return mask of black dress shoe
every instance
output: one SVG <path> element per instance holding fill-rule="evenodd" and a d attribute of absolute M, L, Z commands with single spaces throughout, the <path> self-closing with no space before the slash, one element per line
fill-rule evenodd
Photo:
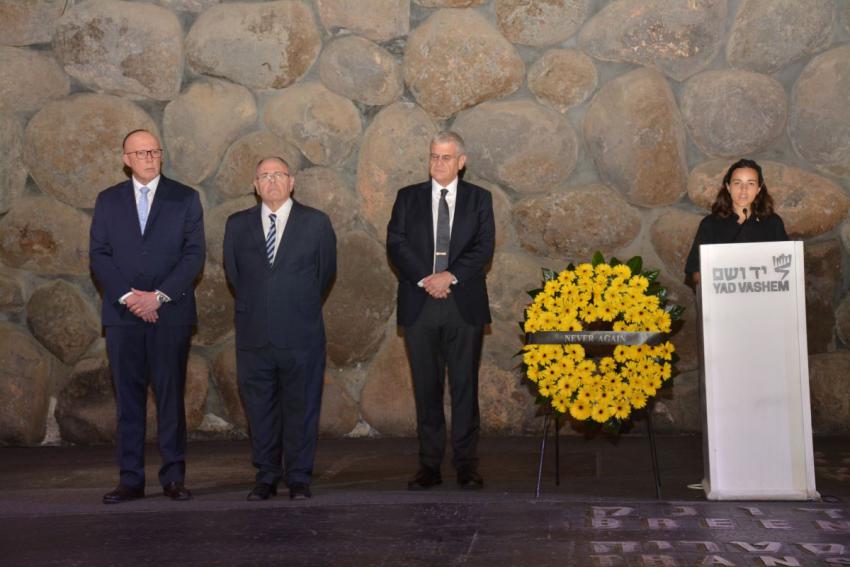
<path fill-rule="evenodd" d="M 483 480 L 476 470 L 472 469 L 463 470 L 463 469 L 459 471 L 458 470 L 457 481 L 460 488 L 470 490 L 477 490 L 483 488 Z"/>
<path fill-rule="evenodd" d="M 273 485 L 257 482 L 247 496 L 247 500 L 252 501 L 261 501 L 269 499 L 269 497 L 277 494 L 277 488 Z"/>
<path fill-rule="evenodd" d="M 311 498 L 311 493 L 309 485 L 305 483 L 298 482 L 294 482 L 289 485 L 290 499 L 293 500 L 303 500 Z"/>
<path fill-rule="evenodd" d="M 103 497 L 103 504 L 115 504 L 129 501 L 144 498 L 144 488 L 135 489 L 119 484 L 115 489 L 107 493 Z"/>
<path fill-rule="evenodd" d="M 192 499 L 192 494 L 190 490 L 185 487 L 183 483 L 177 482 L 170 482 L 163 487 L 163 491 L 164 495 L 176 501 L 184 501 Z"/>
<path fill-rule="evenodd" d="M 408 490 L 416 491 L 421 490 L 426 490 L 443 483 L 439 471 L 424 467 L 419 470 L 414 478 L 408 482 Z"/>

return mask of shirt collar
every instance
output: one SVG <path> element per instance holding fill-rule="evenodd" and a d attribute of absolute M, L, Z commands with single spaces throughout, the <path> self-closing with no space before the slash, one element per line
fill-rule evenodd
<path fill-rule="evenodd" d="M 277 211 L 273 211 L 263 202 L 261 205 L 261 213 L 264 218 L 268 218 L 268 214 L 276 214 L 279 218 L 283 216 L 288 216 L 288 215 L 292 208 L 293 204 L 292 198 L 290 196 L 286 201 Z"/>
<path fill-rule="evenodd" d="M 457 177 L 444 188 L 448 189 L 447 198 L 454 198 L 457 192 L 458 183 L 458 179 Z M 432 193 L 432 197 L 439 198 L 440 196 L 440 192 L 443 186 L 442 186 L 432 178 L 431 181 Z"/>
<path fill-rule="evenodd" d="M 151 194 L 155 192 L 158 186 L 159 180 L 160 182 L 161 175 L 158 175 L 148 183 L 144 185 L 133 176 L 132 180 L 134 188 L 134 191 L 138 194 L 142 187 L 148 187 Z"/>

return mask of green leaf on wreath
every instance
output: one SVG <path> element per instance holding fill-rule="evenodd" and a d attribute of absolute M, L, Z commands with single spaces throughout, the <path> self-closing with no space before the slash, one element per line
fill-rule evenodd
<path fill-rule="evenodd" d="M 626 264 L 630 269 L 633 275 L 641 274 L 642 264 L 642 258 L 639 256 L 634 256 L 627 261 Z"/>
<path fill-rule="evenodd" d="M 670 364 L 675 365 L 679 362 L 680 358 L 680 357 L 677 352 L 674 351 L 671 355 L 671 356 Z"/>
<path fill-rule="evenodd" d="M 548 281 L 547 282 L 552 280 L 557 279 L 558 275 L 557 272 L 547 268 L 542 268 L 542 272 L 544 281 Z"/>
<path fill-rule="evenodd" d="M 666 301 L 668 292 L 667 288 L 663 287 L 661 287 L 655 294 L 663 305 Z"/>
<path fill-rule="evenodd" d="M 610 267 L 614 267 L 622 264 L 622 262 L 618 259 L 616 257 L 612 257 L 609 262 Z"/>
<path fill-rule="evenodd" d="M 575 270 L 575 267 L 573 263 L 569 263 L 566 268 L 566 270 L 571 271 Z"/>
<path fill-rule="evenodd" d="M 536 404 L 541 405 L 547 404 L 549 400 L 549 398 L 538 394 L 535 401 Z"/>
<path fill-rule="evenodd" d="M 650 270 L 643 273 L 642 275 L 647 278 L 650 282 L 655 282 L 660 274 L 660 270 L 656 269 L 652 270 Z"/>
<path fill-rule="evenodd" d="M 648 287 L 645 294 L 649 296 L 657 295 L 663 288 L 658 282 L 652 282 Z"/>
<path fill-rule="evenodd" d="M 605 261 L 604 257 L 600 251 L 596 251 L 593 255 L 591 260 L 591 264 L 594 268 L 599 265 L 605 263 Z"/>
<path fill-rule="evenodd" d="M 672 304 L 665 307 L 665 310 L 670 314 L 671 320 L 675 321 L 676 320 L 680 319 L 686 309 L 682 305 L 672 305 Z"/>
<path fill-rule="evenodd" d="M 536 296 L 540 293 L 543 292 L 543 288 L 535 288 L 537 289 L 530 290 L 526 293 L 533 299 L 537 297 Z"/>

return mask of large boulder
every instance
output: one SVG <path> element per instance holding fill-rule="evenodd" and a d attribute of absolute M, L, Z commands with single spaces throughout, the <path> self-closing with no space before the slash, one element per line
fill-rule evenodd
<path fill-rule="evenodd" d="M 358 420 L 358 412 L 357 405 L 347 392 L 342 382 L 334 377 L 336 371 L 332 368 L 328 368 L 324 377 L 322 398 L 319 421 L 319 436 L 324 437 L 341 437 L 352 431 Z"/>
<path fill-rule="evenodd" d="M 218 80 L 200 80 L 192 84 L 182 93 L 165 107 L 163 118 L 164 142 L 169 152 L 170 162 L 166 163 L 179 179 L 189 183 L 199 183 L 215 171 L 229 145 L 257 121 L 257 108 L 252 94 L 245 87 Z"/>
<path fill-rule="evenodd" d="M 832 350 L 834 345 L 834 330 L 836 321 L 833 306 L 833 301 L 840 284 L 840 276 L 842 268 L 842 252 L 840 243 L 836 240 L 828 240 L 812 244 L 807 244 L 805 248 L 805 281 L 807 333 L 809 354 L 822 353 Z"/>
<path fill-rule="evenodd" d="M 591 0 L 495 0 L 496 15 L 499 27 L 503 34 L 514 43 L 532 46 L 544 46 L 562 43 L 571 37 L 579 28 L 591 11 Z"/>
<path fill-rule="evenodd" d="M 486 358 L 482 361 L 479 371 L 479 384 L 478 393 L 481 418 L 481 431 L 483 435 L 527 435 L 535 433 L 541 421 L 537 417 L 538 407 L 535 403 L 535 397 L 523 380 L 523 375 L 518 368 L 502 369 Z"/>
<path fill-rule="evenodd" d="M 527 292 L 540 287 L 542 278 L 542 267 L 560 271 L 564 266 L 561 262 L 554 261 L 550 258 L 540 258 L 513 251 L 504 251 L 495 253 L 487 278 L 487 287 L 491 314 L 498 320 L 494 327 L 504 321 L 511 323 L 511 330 L 518 330 L 516 323 L 523 319 L 525 309 L 531 301 Z M 519 350 L 520 344 L 513 351 Z"/>
<path fill-rule="evenodd" d="M 48 378 L 50 370 L 50 362 L 48 356 L 44 354 L 33 339 L 13 327 L 3 324 L 0 328 L 0 399 L 4 400 L 0 406 L 0 445 L 36 445 L 44 438 L 48 406 Z"/>
<path fill-rule="evenodd" d="M 199 13 L 221 2 L 223 0 L 154 0 L 157 4 L 166 8 L 179 12 Z"/>
<path fill-rule="evenodd" d="M 195 354 L 190 354 L 187 364 L 184 398 L 184 408 L 188 433 L 196 431 L 203 422 L 209 387 L 210 368 L 205 358 Z M 146 436 L 147 440 L 152 442 L 157 439 L 158 432 L 157 421 L 156 398 L 153 389 L 149 388 L 147 403 Z"/>
<path fill-rule="evenodd" d="M 0 273 L 0 309 L 7 313 L 20 309 L 24 306 L 23 289 L 20 281 L 12 275 Z"/>
<path fill-rule="evenodd" d="M 39 109 L 48 102 L 67 96 L 70 91 L 70 82 L 68 77 L 51 56 L 31 49 L 0 46 L 0 112 L 31 112 Z"/>
<path fill-rule="evenodd" d="M 361 198 L 363 218 L 372 225 L 380 240 L 385 240 L 386 228 L 398 188 L 428 180 L 428 161 L 430 140 L 437 131 L 436 125 L 422 109 L 413 104 L 400 102 L 382 109 L 367 128 L 360 146 L 357 170 L 357 190 Z"/>
<path fill-rule="evenodd" d="M 530 68 L 528 72 L 528 87 L 535 95 L 538 101 L 549 106 L 562 113 L 586 100 L 596 88 L 598 80 L 597 70 L 592 60 L 587 55 L 572 49 L 551 49 L 544 53 Z"/>
<path fill-rule="evenodd" d="M 515 205 L 513 215 L 518 238 L 523 248 L 541 257 L 562 261 L 577 260 L 586 260 L 596 251 L 600 251 L 607 256 L 631 242 L 640 232 L 641 222 L 639 213 L 626 203 L 617 192 L 603 185 L 593 184 L 572 188 L 522 200 Z"/>
<path fill-rule="evenodd" d="M 235 343 L 231 341 L 225 344 L 223 348 L 214 356 L 212 367 L 212 378 L 226 413 L 226 419 L 238 430 L 246 433 L 249 429 L 247 419 L 238 388 Z"/>
<path fill-rule="evenodd" d="M 850 381 L 846 380 L 850 372 L 850 353 L 843 350 L 830 353 L 813 355 L 809 357 L 809 379 L 811 398 L 813 428 L 816 433 L 827 434 L 847 434 L 850 430 Z"/>
<path fill-rule="evenodd" d="M 224 270 L 219 264 L 207 263 L 204 269 L 203 275 L 195 291 L 197 301 L 198 319 L 197 331 L 192 339 L 193 344 L 205 346 L 213 345 L 233 331 L 234 319 L 234 301 L 229 289 Z"/>
<path fill-rule="evenodd" d="M 413 0 L 415 4 L 426 7 L 447 7 L 460 8 L 480 5 L 484 4 L 489 0 Z"/>
<path fill-rule="evenodd" d="M 317 0 L 320 18 L 325 28 L 332 33 L 347 31 L 364 37 L 377 42 L 385 41 L 407 35 L 409 29 L 410 15 L 410 0 Z"/>
<path fill-rule="evenodd" d="M 333 169 L 322 167 L 312 167 L 301 172 L 296 178 L 294 197 L 298 202 L 318 209 L 328 214 L 338 238 L 344 233 L 354 228 L 359 216 L 359 202 L 351 182 L 341 173 Z"/>
<path fill-rule="evenodd" d="M 223 252 L 223 243 L 226 220 L 232 214 L 252 207 L 258 204 L 258 199 L 253 195 L 247 195 L 224 202 L 205 213 L 205 234 L 207 263 L 222 267 L 224 261 Z"/>
<path fill-rule="evenodd" d="M 648 69 L 637 69 L 610 81 L 599 90 L 589 104 L 583 123 L 584 138 L 591 156 L 603 181 L 621 192 L 631 203 L 644 206 L 656 206 L 676 202 L 683 194 L 687 172 L 685 128 L 674 95 L 667 82 L 658 72 Z"/>
<path fill-rule="evenodd" d="M 156 124 L 147 113 L 134 103 L 116 96 L 85 93 L 47 104 L 29 122 L 26 129 L 23 159 L 31 175 L 41 190 L 77 208 L 93 208 L 97 194 L 106 187 L 126 180 L 120 146 L 126 134 L 134 129 L 145 129 L 157 135 L 158 130 Z"/>
<path fill-rule="evenodd" d="M 550 109 L 530 101 L 510 101 L 506 102 L 487 102 L 461 113 L 455 121 L 453 127 L 465 139 L 469 166 L 484 178 L 510 188 L 519 193 L 537 193 L 550 191 L 566 182 L 573 170 L 577 161 L 578 143 L 576 133 L 566 117 Z"/>
<path fill-rule="evenodd" d="M 662 260 L 667 271 L 673 278 L 683 280 L 685 264 L 700 222 L 704 216 L 676 209 L 663 209 L 650 228 L 650 239 L 653 247 L 658 255 Z"/>
<path fill-rule="evenodd" d="M 720 50 L 725 31 L 727 0 L 695 0 L 688 2 L 677 0 L 615 0 L 606 5 L 583 26 L 579 36 L 579 45 L 584 52 L 599 60 L 628 62 L 655 68 L 677 81 L 681 81 L 705 68 Z"/>
<path fill-rule="evenodd" d="M 327 349 L 330 360 L 339 367 L 366 361 L 375 353 L 384 337 L 386 324 L 395 307 L 396 280 L 389 268 L 384 247 L 362 231 L 355 231 L 345 234 L 338 242 L 338 265 L 336 281 L 324 307 L 324 313 L 327 330 Z"/>
<path fill-rule="evenodd" d="M 0 221 L 0 260 L 8 266 L 47 276 L 58 275 L 84 276 L 89 274 L 88 257 L 88 245 L 90 217 L 85 213 L 45 196 L 22 197 Z"/>
<path fill-rule="evenodd" d="M 833 0 L 744 0 L 736 16 L 726 46 L 726 59 L 731 66 L 763 73 L 772 73 L 799 59 L 826 49 L 831 41 L 835 7 Z"/>
<path fill-rule="evenodd" d="M 72 365 L 86 352 L 91 344 L 101 333 L 101 326 L 97 314 L 75 285 L 62 280 L 57 280 L 37 288 L 32 294 L 27 305 L 27 322 L 32 333 L 44 347 L 59 358 L 63 363 Z"/>
<path fill-rule="evenodd" d="M 400 64 L 390 52 L 369 40 L 356 36 L 345 36 L 331 42 L 323 51 L 319 63 L 319 75 L 323 84 L 333 92 L 366 105 L 381 106 L 393 103 L 402 96 L 404 88 Z"/>
<path fill-rule="evenodd" d="M 54 52 L 67 73 L 92 90 L 139 99 L 170 100 L 179 93 L 183 74 L 183 33 L 180 22 L 172 11 L 152 4 L 114 0 L 92 0 L 76 4 L 66 11 L 58 23 L 53 38 Z"/>
<path fill-rule="evenodd" d="M 0 0 L 0 44 L 19 46 L 51 42 L 56 24 L 68 5 L 68 0 Z"/>
<path fill-rule="evenodd" d="M 836 310 L 836 330 L 837 336 L 845 346 L 850 346 L 850 295 L 846 295 L 841 302 Z"/>
<path fill-rule="evenodd" d="M 798 154 L 826 173 L 850 180 L 850 99 L 846 96 L 850 89 L 850 45 L 845 44 L 834 48 L 812 59 L 801 72 L 793 89 L 788 131 L 793 145 Z"/>
<path fill-rule="evenodd" d="M 256 131 L 241 137 L 228 147 L 212 183 L 218 194 L 226 199 L 230 199 L 254 193 L 253 183 L 258 162 L 264 158 L 272 156 L 283 158 L 289 165 L 291 174 L 297 174 L 301 164 L 301 155 L 299 150 L 291 144 L 272 133 L 267 131 Z"/>
<path fill-rule="evenodd" d="M 653 427 L 658 431 L 680 434 L 685 433 L 694 433 L 702 430 L 702 426 L 700 414 L 701 406 L 699 380 L 699 373 L 695 371 L 688 371 L 676 376 L 659 391 L 652 404 Z"/>
<path fill-rule="evenodd" d="M 838 226 L 846 216 L 850 205 L 850 200 L 841 187 L 829 179 L 811 172 L 778 162 L 768 161 L 761 161 L 764 178 L 777 212 L 782 218 L 789 236 L 793 238 L 805 238 L 829 232 Z M 731 164 L 729 160 L 711 160 L 700 164 L 691 171 L 688 180 L 688 195 L 693 202 L 709 211 L 719 191 L 724 174 Z"/>
<path fill-rule="evenodd" d="M 419 104 L 434 117 L 446 118 L 463 109 L 486 100 L 511 94 L 522 85 L 525 70 L 523 62 L 512 45 L 479 13 L 470 9 L 460 10 L 442 9 L 434 13 L 420 26 L 409 34 L 404 59 L 404 77 L 407 85 Z"/>
<path fill-rule="evenodd" d="M 729 69 L 704 72 L 689 79 L 685 84 L 682 96 L 682 114 L 693 139 L 699 148 L 708 155 L 734 157 L 752 154 L 767 147 L 781 135 L 784 129 L 787 115 L 787 97 L 783 86 L 771 76 L 746 71 Z"/>
<path fill-rule="evenodd" d="M 267 102 L 264 116 L 265 124 L 270 131 L 295 145 L 309 161 L 316 165 L 342 165 L 358 144 L 362 131 L 362 122 L 360 114 L 355 105 L 349 100 L 332 92 L 317 81 L 297 84 L 282 91 Z"/>
<path fill-rule="evenodd" d="M 23 165 L 22 156 L 24 137 L 23 123 L 12 113 L 0 113 L 0 214 L 7 212 L 12 205 L 23 193 L 27 177 L 27 172 Z"/>
<path fill-rule="evenodd" d="M 363 419 L 380 434 L 391 436 L 412 437 L 416 432 L 416 415 L 411 376 L 403 338 L 394 333 L 387 337 L 378 353 L 371 362 L 368 372 L 368 380 L 361 391 L 360 406 Z"/>
<path fill-rule="evenodd" d="M 59 393 L 55 414 L 62 440 L 69 443 L 83 444 L 113 443 L 116 439 L 117 422 L 114 392 L 110 367 L 106 353 L 79 361 L 75 366 L 68 381 Z"/>
<path fill-rule="evenodd" d="M 302 77 L 315 61 L 321 48 L 321 36 L 310 8 L 303 1 L 281 0 L 252 4 L 245 3 L 219 4 L 202 12 L 186 36 L 187 61 L 192 69 L 203 74 L 225 78 L 254 89 L 284 88 Z"/>
<path fill-rule="evenodd" d="M 496 231 L 495 236 L 495 249 L 499 250 L 512 247 L 516 242 L 516 237 L 513 225 L 512 216 L 513 203 L 511 199 L 501 187 L 484 179 L 478 177 L 471 172 L 464 176 L 464 180 L 482 187 L 491 193 Z"/>

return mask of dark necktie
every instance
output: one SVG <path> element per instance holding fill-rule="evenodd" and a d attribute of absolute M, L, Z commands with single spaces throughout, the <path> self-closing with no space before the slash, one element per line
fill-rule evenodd
<path fill-rule="evenodd" d="M 436 241 L 435 251 L 434 272 L 436 273 L 444 271 L 448 268 L 450 236 L 450 216 L 448 204 L 446 198 L 448 191 L 447 189 L 441 189 L 441 193 L 438 211 Z"/>
<path fill-rule="evenodd" d="M 267 257 L 270 265 L 273 263 L 275 254 L 276 230 L 276 214 L 269 214 L 270 226 L 266 240 L 266 247 Z"/>

